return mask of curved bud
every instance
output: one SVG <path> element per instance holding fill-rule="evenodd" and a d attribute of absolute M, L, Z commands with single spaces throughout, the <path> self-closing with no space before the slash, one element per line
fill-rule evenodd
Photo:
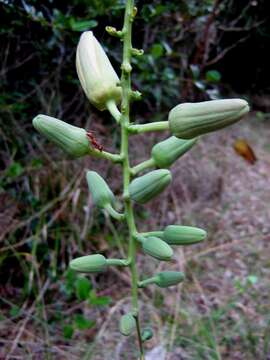
<path fill-rule="evenodd" d="M 164 241 L 159 238 L 155 237 L 147 237 L 142 243 L 142 247 L 144 252 L 149 255 L 159 260 L 167 261 L 171 259 L 173 255 L 173 251 L 171 247 Z"/>
<path fill-rule="evenodd" d="M 127 336 L 129 336 L 133 331 L 136 326 L 136 322 L 134 316 L 130 313 L 123 315 L 120 320 L 119 329 L 122 335 Z"/>
<path fill-rule="evenodd" d="M 76 67 L 78 76 L 83 89 L 90 102 L 100 110 L 106 110 L 106 103 L 110 100 L 114 100 L 117 104 L 121 99 L 121 87 L 117 86 L 120 81 L 107 56 L 105 52 L 91 31 L 87 31 L 82 34 L 77 48 L 76 59 Z"/>
<path fill-rule="evenodd" d="M 198 243 L 204 240 L 207 236 L 207 232 L 204 230 L 199 228 L 186 226 L 174 225 L 170 225 L 165 228 L 165 229 L 163 233 L 163 237 L 166 242 L 171 245 L 190 245 Z"/>
<path fill-rule="evenodd" d="M 184 280 L 184 275 L 182 272 L 172 271 L 164 271 L 159 273 L 154 277 L 156 278 L 155 283 L 158 286 L 162 288 L 164 288 L 176 285 Z"/>
<path fill-rule="evenodd" d="M 106 258 L 102 255 L 100 254 L 96 254 L 94 255 L 90 255 L 77 258 L 72 260 L 69 265 L 71 269 L 72 269 L 78 272 L 89 273 L 97 272 L 101 272 L 105 270 L 107 266 L 106 262 Z"/>
<path fill-rule="evenodd" d="M 142 341 L 144 342 L 149 340 L 153 337 L 154 333 L 153 335 L 153 330 L 150 328 L 145 328 L 142 333 Z"/>
<path fill-rule="evenodd" d="M 77 127 L 69 124 L 61 120 L 48 116 L 40 114 L 36 116 L 33 120 L 33 125 L 37 131 L 44 135 L 48 139 L 57 145 L 63 150 L 70 155 L 74 157 L 81 157 L 90 153 L 92 149 L 88 140 L 86 131 L 82 128 Z"/>
<path fill-rule="evenodd" d="M 218 130 L 234 123 L 241 119 L 249 110 L 249 105 L 245 100 L 239 99 L 227 99 L 225 100 L 216 100 L 194 103 L 185 103 L 178 105 L 171 110 L 169 114 L 169 124 L 172 134 L 183 139 L 190 139 L 206 133 Z"/>
<path fill-rule="evenodd" d="M 148 173 L 147 174 L 137 178 L 132 181 L 129 186 L 129 190 L 130 198 L 139 204 L 143 204 L 147 202 L 159 194 L 168 186 L 171 181 L 171 174 L 169 170 L 163 169 L 155 170 Z"/>
<path fill-rule="evenodd" d="M 194 146 L 198 139 L 186 140 L 180 139 L 174 136 L 172 136 L 167 139 L 163 141 L 156 144 L 152 149 L 151 156 L 154 161 L 156 166 L 160 168 L 167 168 L 171 166 L 175 161 L 183 155 Z"/>
<path fill-rule="evenodd" d="M 105 181 L 97 172 L 93 171 L 87 171 L 86 177 L 89 189 L 92 195 L 94 204 L 100 208 L 105 208 L 108 204 L 112 204 L 114 201 L 114 195 Z"/>

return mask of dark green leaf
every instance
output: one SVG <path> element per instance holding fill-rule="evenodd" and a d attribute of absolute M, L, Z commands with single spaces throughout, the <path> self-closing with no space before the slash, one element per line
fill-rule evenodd
<path fill-rule="evenodd" d="M 77 298 L 82 301 L 88 299 L 91 288 L 91 284 L 89 280 L 87 278 L 83 277 L 78 277 L 75 283 L 76 293 Z"/>
<path fill-rule="evenodd" d="M 87 319 L 83 316 L 83 315 L 80 314 L 76 315 L 74 321 L 75 319 L 75 326 L 80 330 L 85 330 L 90 328 L 94 326 L 95 325 L 95 321 Z"/>
<path fill-rule="evenodd" d="M 65 325 L 63 329 L 63 334 L 65 339 L 71 339 L 73 335 L 74 331 L 74 329 L 72 325 Z"/>
<path fill-rule="evenodd" d="M 206 72 L 206 80 L 209 82 L 216 83 L 220 82 L 221 78 L 221 75 L 219 71 L 215 70 L 211 70 Z"/>

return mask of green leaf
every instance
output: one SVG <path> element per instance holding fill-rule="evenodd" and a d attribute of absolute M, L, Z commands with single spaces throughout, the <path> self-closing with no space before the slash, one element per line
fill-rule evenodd
<path fill-rule="evenodd" d="M 92 287 L 90 281 L 85 277 L 81 277 L 83 276 L 79 277 L 78 277 L 75 283 L 76 293 L 77 298 L 82 301 L 87 299 L 89 298 L 89 294 Z"/>
<path fill-rule="evenodd" d="M 162 45 L 160 44 L 154 44 L 151 49 L 150 52 L 153 57 L 156 58 L 156 59 L 161 57 L 164 53 L 164 49 Z"/>
<path fill-rule="evenodd" d="M 110 304 L 111 302 L 111 297 L 107 296 L 97 296 L 95 290 L 92 290 L 90 293 L 89 300 L 89 304 L 96 306 L 106 306 Z"/>
<path fill-rule="evenodd" d="M 79 314 L 75 316 L 75 326 L 80 330 L 85 330 L 91 328 L 95 325 L 95 321 L 87 319 L 83 316 L 83 315 Z"/>
<path fill-rule="evenodd" d="M 17 162 L 13 162 L 7 169 L 6 172 L 6 176 L 7 176 L 11 178 L 15 178 L 19 176 L 23 173 L 24 169 L 22 165 L 21 164 Z"/>
<path fill-rule="evenodd" d="M 75 286 L 77 277 L 77 275 L 75 271 L 69 268 L 68 269 L 65 274 L 65 281 L 63 284 L 62 288 L 66 295 L 69 297 L 73 294 L 75 290 Z"/>
<path fill-rule="evenodd" d="M 63 328 L 63 335 L 65 339 L 71 339 L 73 335 L 74 331 L 74 327 L 72 325 L 68 324 L 69 325 L 65 325 Z"/>
<path fill-rule="evenodd" d="M 76 20 L 73 18 L 71 18 L 69 22 L 69 24 L 72 30 L 74 31 L 81 32 L 86 31 L 95 27 L 99 24 L 98 23 L 96 20 L 84 20 L 80 21 Z"/>
<path fill-rule="evenodd" d="M 20 307 L 19 307 L 16 305 L 14 305 L 10 310 L 10 316 L 14 317 L 18 315 L 20 312 Z"/>
<path fill-rule="evenodd" d="M 43 162 L 42 160 L 37 158 L 33 158 L 31 162 L 32 167 L 37 168 L 41 168 L 43 166 Z"/>
<path fill-rule="evenodd" d="M 206 79 L 207 81 L 212 83 L 216 83 L 220 82 L 221 78 L 221 73 L 219 71 L 215 70 L 210 70 L 206 72 Z"/>
<path fill-rule="evenodd" d="M 249 275 L 247 278 L 247 282 L 251 285 L 255 285 L 258 281 L 258 277 L 255 275 Z"/>

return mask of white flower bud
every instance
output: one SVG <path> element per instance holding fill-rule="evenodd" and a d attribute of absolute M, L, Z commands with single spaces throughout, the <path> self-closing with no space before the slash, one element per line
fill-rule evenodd
<path fill-rule="evenodd" d="M 80 82 L 85 93 L 91 103 L 100 110 L 106 110 L 106 103 L 110 100 L 114 100 L 117 104 L 121 99 L 121 87 L 117 85 L 120 81 L 107 56 L 104 50 L 91 31 L 87 31 L 82 34 L 77 48 L 76 59 L 76 64 L 77 72 Z"/>

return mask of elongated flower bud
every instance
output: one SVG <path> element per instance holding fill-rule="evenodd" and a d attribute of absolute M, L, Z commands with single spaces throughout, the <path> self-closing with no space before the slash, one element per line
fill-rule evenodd
<path fill-rule="evenodd" d="M 197 139 L 187 140 L 180 139 L 174 136 L 172 136 L 167 139 L 153 146 L 151 154 L 156 166 L 160 168 L 167 168 L 171 166 L 174 162 L 192 148 L 195 143 L 196 143 Z"/>
<path fill-rule="evenodd" d="M 129 186 L 129 192 L 131 199 L 138 203 L 143 204 L 147 202 L 162 192 L 169 184 L 171 180 L 171 174 L 169 170 L 163 169 L 155 170 L 133 180 Z"/>
<path fill-rule="evenodd" d="M 155 237 L 146 237 L 142 244 L 142 247 L 145 253 L 159 260 L 167 261 L 171 259 L 173 255 L 173 251 L 171 247 L 164 241 L 159 238 Z"/>
<path fill-rule="evenodd" d="M 105 270 L 107 266 L 106 262 L 106 258 L 103 255 L 99 254 L 94 254 L 96 255 L 90 255 L 77 258 L 72 260 L 69 265 L 71 269 L 76 270 L 74 271 L 86 273 L 100 272 Z"/>
<path fill-rule="evenodd" d="M 176 285 L 184 280 L 184 275 L 182 272 L 172 271 L 164 271 L 159 273 L 155 276 L 156 278 L 155 284 L 160 287 L 163 288 L 164 288 Z"/>
<path fill-rule="evenodd" d="M 114 195 L 105 181 L 97 172 L 93 171 L 87 171 L 87 172 L 86 176 L 89 189 L 92 195 L 94 204 L 100 208 L 105 208 L 107 204 L 112 204 L 114 201 Z"/>
<path fill-rule="evenodd" d="M 81 157 L 90 153 L 92 149 L 89 142 L 87 137 L 86 132 L 83 128 L 76 127 L 58 119 L 49 116 L 43 115 L 37 115 L 33 120 L 33 125 L 37 131 L 44 135 L 48 139 L 60 147 L 60 148 L 73 157 Z"/>
<path fill-rule="evenodd" d="M 123 315 L 120 319 L 119 329 L 122 335 L 127 336 L 131 335 L 136 326 L 136 322 L 134 316 L 130 313 Z"/>
<path fill-rule="evenodd" d="M 166 242 L 171 245 L 190 245 L 195 244 L 202 241 L 206 238 L 207 234 L 205 230 L 199 228 L 186 226 L 174 225 L 170 225 L 165 228 L 165 229 L 163 233 L 163 237 Z"/>
<path fill-rule="evenodd" d="M 80 82 L 85 93 L 91 103 L 100 110 L 106 110 L 106 102 L 109 100 L 114 100 L 117 104 L 121 99 L 121 87 L 117 86 L 119 79 L 108 58 L 104 50 L 91 31 L 87 31 L 82 34 L 77 48 L 76 59 L 76 64 L 77 72 Z"/>
<path fill-rule="evenodd" d="M 171 110 L 169 114 L 169 124 L 172 134 L 179 138 L 186 139 L 190 139 L 206 133 L 218 130 L 234 123 L 241 119 L 244 115 L 248 113 L 249 109 L 248 103 L 244 100 L 240 99 L 228 99 L 224 100 L 215 100 L 196 103 L 185 103 L 178 105 Z"/>

